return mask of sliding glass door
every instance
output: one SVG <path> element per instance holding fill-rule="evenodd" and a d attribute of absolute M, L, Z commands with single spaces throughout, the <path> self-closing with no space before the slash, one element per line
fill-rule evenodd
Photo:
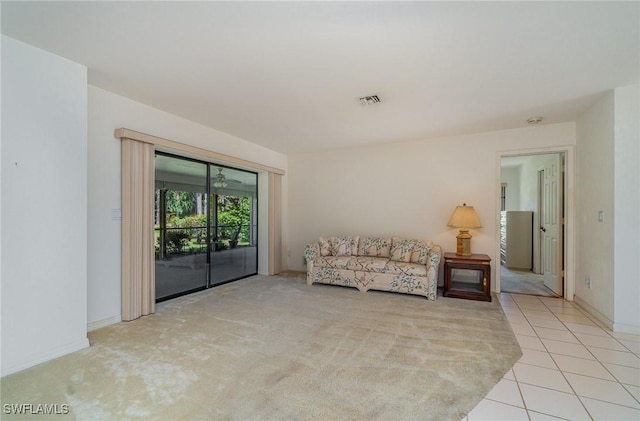
<path fill-rule="evenodd" d="M 257 174 L 157 152 L 155 160 L 155 208 L 156 300 L 160 301 L 248 276 L 257 273 Z"/>
<path fill-rule="evenodd" d="M 257 240 L 256 236 L 257 228 L 257 174 L 230 168 L 211 166 L 210 178 L 211 194 L 210 219 L 211 223 L 210 227 L 214 246 L 211 252 L 211 284 L 218 284 L 257 273 Z"/>

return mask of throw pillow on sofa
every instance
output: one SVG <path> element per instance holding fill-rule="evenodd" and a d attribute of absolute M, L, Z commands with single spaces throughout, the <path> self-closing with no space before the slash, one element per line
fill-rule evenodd
<path fill-rule="evenodd" d="M 418 240 L 411 240 L 394 237 L 392 240 L 392 245 L 390 253 L 390 260 L 394 261 L 403 262 L 407 263 L 411 261 L 413 250 Z"/>
<path fill-rule="evenodd" d="M 428 259 L 428 254 L 432 247 L 432 241 L 417 241 L 414 246 L 410 261 L 411 263 L 426 264 Z"/>
<path fill-rule="evenodd" d="M 391 246 L 391 238 L 361 237 L 359 241 L 358 252 L 358 256 L 385 257 L 389 257 Z"/>
<path fill-rule="evenodd" d="M 332 255 L 335 256 L 351 256 L 351 251 L 352 239 L 350 236 L 346 237 L 341 237 L 337 236 L 335 237 L 331 237 L 331 241 Z"/>
<path fill-rule="evenodd" d="M 332 254 L 332 250 L 330 238 L 323 237 L 319 237 L 319 242 L 320 256 L 331 256 Z"/>

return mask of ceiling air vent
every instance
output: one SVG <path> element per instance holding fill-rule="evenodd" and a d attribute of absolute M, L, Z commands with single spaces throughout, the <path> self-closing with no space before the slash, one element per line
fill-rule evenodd
<path fill-rule="evenodd" d="M 540 123 L 543 119 L 543 117 L 533 117 L 531 118 L 530 118 L 526 121 L 530 124 L 536 124 Z"/>
<path fill-rule="evenodd" d="M 367 96 L 359 98 L 361 105 L 366 106 L 381 103 L 381 100 L 378 95 L 369 95 L 371 96 Z"/>

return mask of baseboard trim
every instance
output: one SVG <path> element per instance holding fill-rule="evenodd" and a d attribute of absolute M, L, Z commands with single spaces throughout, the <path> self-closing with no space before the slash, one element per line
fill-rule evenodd
<path fill-rule="evenodd" d="M 579 297 L 574 295 L 574 302 L 580 307 L 592 316 L 609 329 L 614 332 L 637 334 L 640 334 L 640 326 L 631 324 L 620 323 L 616 323 L 605 316 L 593 307 L 587 303 Z"/>
<path fill-rule="evenodd" d="M 640 326 L 636 325 L 627 324 L 621 323 L 614 323 L 613 327 L 613 331 L 616 332 L 623 333 L 627 333 L 640 335 Z"/>
<path fill-rule="evenodd" d="M 576 304 L 596 319 L 610 330 L 614 331 L 614 325 L 613 321 L 608 318 L 592 306 L 578 296 L 574 294 L 574 303 Z"/>
<path fill-rule="evenodd" d="M 120 315 L 116 315 L 118 316 L 114 316 L 100 320 L 92 322 L 87 323 L 87 331 L 89 332 L 105 327 L 115 324 L 119 323 L 123 320 L 122 319 Z"/>
<path fill-rule="evenodd" d="M 89 347 L 90 345 L 87 337 L 80 340 L 52 350 L 42 355 L 37 356 L 27 361 L 11 367 L 2 366 L 2 377 L 12 374 L 63 356 Z"/>

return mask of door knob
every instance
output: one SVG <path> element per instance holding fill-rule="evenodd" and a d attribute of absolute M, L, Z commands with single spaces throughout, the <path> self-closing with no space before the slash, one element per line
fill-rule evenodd
<path fill-rule="evenodd" d="M 544 227 L 540 227 L 540 229 L 542 232 L 546 232 L 546 229 Z"/>

